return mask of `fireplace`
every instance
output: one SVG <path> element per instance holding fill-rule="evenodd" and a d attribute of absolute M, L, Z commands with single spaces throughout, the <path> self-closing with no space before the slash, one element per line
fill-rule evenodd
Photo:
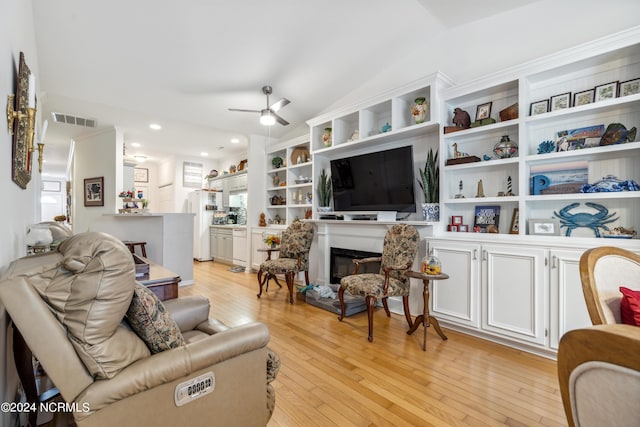
<path fill-rule="evenodd" d="M 360 259 L 372 257 L 380 257 L 381 253 L 372 252 L 341 248 L 330 247 L 330 283 L 339 284 L 341 278 L 353 273 L 354 269 L 353 259 Z M 359 273 L 379 273 L 380 269 L 380 262 L 364 263 L 360 266 Z"/>

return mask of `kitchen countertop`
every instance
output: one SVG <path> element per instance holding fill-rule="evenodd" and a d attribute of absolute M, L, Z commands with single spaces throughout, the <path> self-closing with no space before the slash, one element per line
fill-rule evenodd
<path fill-rule="evenodd" d="M 248 227 L 244 224 L 214 224 L 209 226 L 212 228 L 234 228 L 245 229 Z"/>

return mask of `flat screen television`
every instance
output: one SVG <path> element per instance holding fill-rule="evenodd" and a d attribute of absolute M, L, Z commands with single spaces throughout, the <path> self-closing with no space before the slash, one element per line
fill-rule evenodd
<path fill-rule="evenodd" d="M 385 150 L 330 161 L 334 211 L 382 211 L 415 212 L 414 173 L 412 145 L 398 148 Z"/>

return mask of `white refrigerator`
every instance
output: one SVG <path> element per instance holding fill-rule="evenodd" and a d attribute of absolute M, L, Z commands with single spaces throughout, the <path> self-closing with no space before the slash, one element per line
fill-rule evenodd
<path fill-rule="evenodd" d="M 210 228 L 213 218 L 213 210 L 209 210 L 207 208 L 213 209 L 213 205 L 215 201 L 215 193 L 203 190 L 197 190 L 190 193 L 188 199 L 188 212 L 195 214 L 194 223 L 193 255 L 195 260 L 202 261 L 208 261 L 212 260 L 210 252 Z"/>

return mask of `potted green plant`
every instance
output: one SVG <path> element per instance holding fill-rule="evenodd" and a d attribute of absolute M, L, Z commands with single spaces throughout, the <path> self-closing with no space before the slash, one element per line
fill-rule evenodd
<path fill-rule="evenodd" d="M 332 186 L 330 176 L 327 175 L 324 168 L 321 173 L 319 178 L 319 182 L 317 187 L 318 201 L 319 211 L 330 211 L 330 207 L 332 192 Z"/>
<path fill-rule="evenodd" d="M 439 175 L 438 154 L 437 150 L 434 154 L 433 149 L 429 149 L 428 155 L 425 164 L 424 170 L 419 168 L 420 179 L 418 181 L 419 185 L 423 192 L 424 198 L 424 202 L 422 205 L 423 220 L 428 221 L 439 221 L 440 212 L 439 205 Z"/>
<path fill-rule="evenodd" d="M 283 163 L 283 159 L 281 157 L 277 156 L 276 156 L 272 158 L 272 166 L 275 168 L 279 168 L 281 167 Z"/>

